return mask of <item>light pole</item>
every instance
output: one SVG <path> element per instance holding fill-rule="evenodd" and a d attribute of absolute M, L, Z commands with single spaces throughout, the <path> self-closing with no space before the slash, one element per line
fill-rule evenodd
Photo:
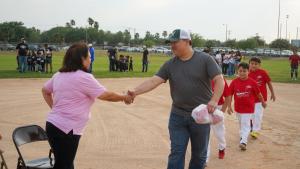
<path fill-rule="evenodd" d="M 288 23 L 289 15 L 286 15 L 286 41 L 288 38 Z"/>
<path fill-rule="evenodd" d="M 280 23 L 280 28 L 279 39 L 282 39 L 282 23 Z"/>
<path fill-rule="evenodd" d="M 225 25 L 225 41 L 229 40 L 228 39 L 228 24 L 223 24 L 224 27 Z"/>
<path fill-rule="evenodd" d="M 280 26 L 280 22 L 281 8 L 281 0 L 279 0 L 279 7 L 278 20 L 278 26 L 277 24 L 278 28 L 277 27 L 278 30 L 277 35 L 277 39 L 281 38 L 280 31 L 281 31 L 280 28 L 281 30 Z"/>
<path fill-rule="evenodd" d="M 297 27 L 296 36 L 296 40 L 298 40 L 298 37 L 299 27 Z"/>

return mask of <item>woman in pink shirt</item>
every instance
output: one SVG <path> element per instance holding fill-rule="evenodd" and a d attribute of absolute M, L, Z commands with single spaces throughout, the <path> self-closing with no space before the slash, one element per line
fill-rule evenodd
<path fill-rule="evenodd" d="M 83 43 L 78 43 L 71 46 L 67 51 L 64 57 L 62 69 L 61 67 L 58 73 L 54 74 L 50 80 L 46 82 L 42 90 L 43 97 L 51 109 L 50 113 L 48 115 L 46 125 L 46 130 L 55 158 L 55 162 L 54 169 L 74 169 L 73 161 L 74 161 L 80 138 L 87 123 L 90 117 L 90 109 L 96 98 L 97 99 L 114 102 L 123 101 L 127 104 L 131 104 L 134 99 L 127 95 L 120 95 L 109 91 L 96 80 L 92 74 L 88 73 L 89 66 L 91 61 L 88 46 Z"/>

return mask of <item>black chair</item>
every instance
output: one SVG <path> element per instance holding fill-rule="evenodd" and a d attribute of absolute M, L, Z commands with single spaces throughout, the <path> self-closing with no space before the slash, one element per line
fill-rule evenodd
<path fill-rule="evenodd" d="M 1 160 L 0 165 L 0 169 L 5 169 L 3 168 L 8 169 L 7 165 L 3 156 L 3 152 L 0 148 L 0 154 Z"/>
<path fill-rule="evenodd" d="M 51 149 L 50 149 L 48 157 L 42 158 L 37 159 L 29 161 L 25 161 L 20 151 L 19 147 L 25 144 L 34 142 L 39 141 L 47 141 L 48 143 L 48 138 L 44 129 L 39 126 L 35 125 L 28 125 L 30 126 L 25 126 L 16 128 L 13 133 L 12 137 L 16 148 L 19 155 L 17 165 L 17 169 L 49 169 L 53 168 L 54 162 L 54 158 L 53 160 L 52 155 L 53 153 Z"/>

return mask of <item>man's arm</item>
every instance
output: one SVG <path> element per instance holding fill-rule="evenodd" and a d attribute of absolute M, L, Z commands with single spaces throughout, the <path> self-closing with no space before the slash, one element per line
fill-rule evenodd
<path fill-rule="evenodd" d="M 145 81 L 135 88 L 133 89 L 135 90 L 130 90 L 129 89 L 128 94 L 134 97 L 138 95 L 140 95 L 148 92 L 156 88 L 157 87 L 161 84 L 165 82 L 165 80 L 160 77 L 155 75 L 156 76 L 154 76 L 149 79 Z"/>
<path fill-rule="evenodd" d="M 223 93 L 224 87 L 224 80 L 222 75 L 220 74 L 221 75 L 217 75 L 213 78 L 214 84 L 214 91 L 213 95 L 211 99 L 208 103 L 207 106 L 207 110 L 208 108 L 209 113 L 213 113 L 214 112 L 219 100 Z"/>

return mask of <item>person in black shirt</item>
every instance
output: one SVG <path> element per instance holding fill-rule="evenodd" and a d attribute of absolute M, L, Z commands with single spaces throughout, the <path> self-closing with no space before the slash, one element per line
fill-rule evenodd
<path fill-rule="evenodd" d="M 129 69 L 129 60 L 130 56 L 127 55 L 125 58 L 125 70 L 128 71 Z"/>
<path fill-rule="evenodd" d="M 27 69 L 28 71 L 32 71 L 33 60 L 32 59 L 31 55 L 32 55 L 30 51 L 28 52 L 27 61 L 27 65 L 28 65 Z"/>
<path fill-rule="evenodd" d="M 17 53 L 19 65 L 19 71 L 20 73 L 24 73 L 26 71 L 27 63 L 27 57 L 28 49 L 29 49 L 27 44 L 26 43 L 24 38 L 22 38 L 20 43 L 16 46 Z"/>
<path fill-rule="evenodd" d="M 109 48 L 107 52 L 109 60 L 109 71 L 116 71 L 116 62 L 117 62 L 116 58 L 117 52 L 116 48 Z"/>
<path fill-rule="evenodd" d="M 39 58 L 39 70 L 40 72 L 44 72 L 45 68 L 45 52 L 44 48 L 43 48 L 40 46 L 37 52 L 37 54 Z"/>
<path fill-rule="evenodd" d="M 143 67 L 142 65 L 143 69 L 142 67 L 142 72 L 147 72 L 148 68 L 148 55 L 149 53 L 147 49 L 148 48 L 144 48 L 143 55 L 142 63 Z"/>
<path fill-rule="evenodd" d="M 134 58 L 130 57 L 129 64 L 129 71 L 133 71 L 133 59 Z"/>
<path fill-rule="evenodd" d="M 46 73 L 48 73 L 49 67 L 50 65 L 50 73 L 52 73 L 52 50 L 49 46 L 48 48 L 48 44 L 46 44 L 44 45 L 45 49 L 45 54 L 46 58 L 45 63 Z"/>

